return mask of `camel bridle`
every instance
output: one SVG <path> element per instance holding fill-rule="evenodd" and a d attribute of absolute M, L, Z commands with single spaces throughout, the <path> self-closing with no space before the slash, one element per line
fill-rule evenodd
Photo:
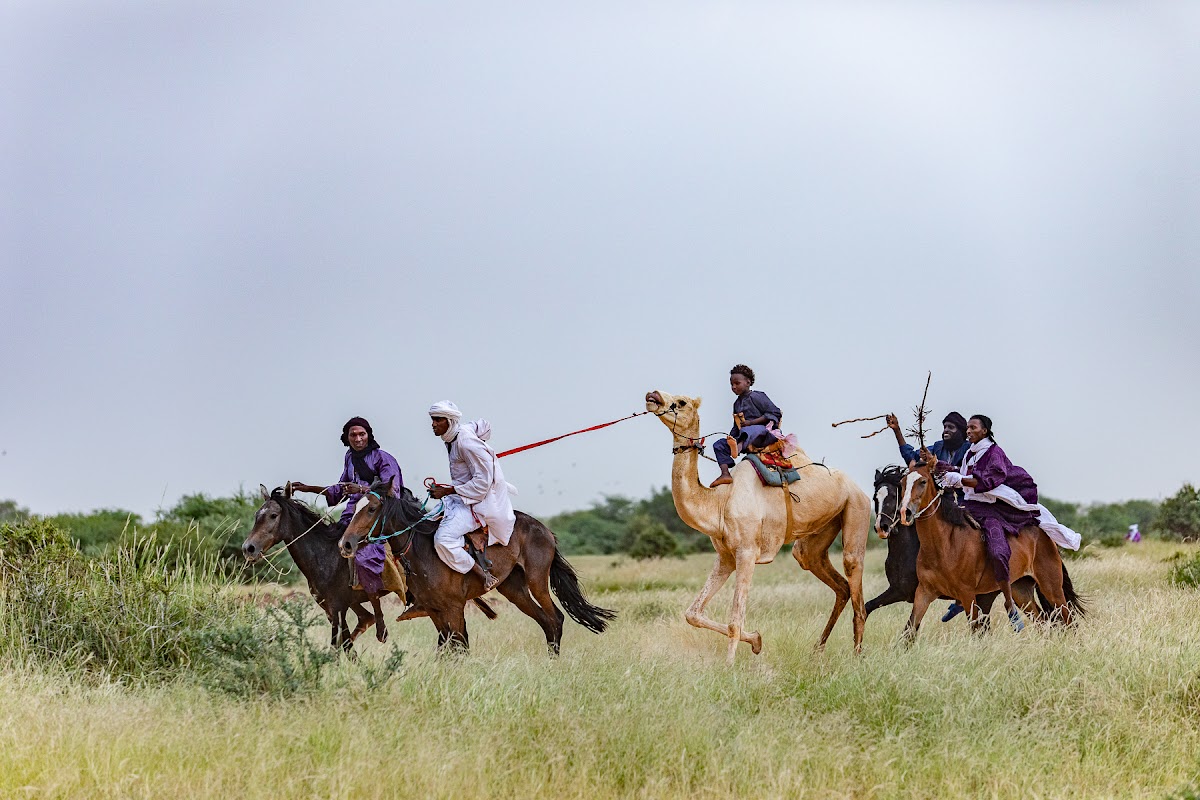
<path fill-rule="evenodd" d="M 683 444 L 675 444 L 671 451 L 672 455 L 677 455 L 690 450 L 696 450 L 699 455 L 711 461 L 717 461 L 704 453 L 705 441 L 708 436 L 720 435 L 720 432 L 710 434 L 700 437 L 692 437 L 679 433 L 677 429 L 678 417 L 678 401 L 674 401 L 661 412 L 657 411 L 650 412 L 660 419 L 669 413 L 673 416 L 670 428 L 674 440 L 685 440 Z"/>

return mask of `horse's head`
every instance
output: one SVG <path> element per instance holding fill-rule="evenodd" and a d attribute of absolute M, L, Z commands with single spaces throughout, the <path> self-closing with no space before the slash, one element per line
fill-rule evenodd
<path fill-rule="evenodd" d="M 699 434 L 699 410 L 702 398 L 690 398 L 683 396 L 674 396 L 654 389 L 645 395 L 646 410 L 655 414 L 676 436 L 695 437 Z"/>
<path fill-rule="evenodd" d="M 376 480 L 360 498 L 355 507 L 355 514 L 339 541 L 339 549 L 344 558 L 353 558 L 357 550 L 370 535 L 378 535 L 383 532 L 384 505 L 383 498 L 390 489 L 390 483 L 386 481 Z"/>
<path fill-rule="evenodd" d="M 253 527 L 242 546 L 244 557 L 250 562 L 256 562 L 262 559 L 267 551 L 279 542 L 284 540 L 285 534 L 281 521 L 283 514 L 282 502 L 290 498 L 291 488 L 289 483 L 284 488 L 269 492 L 264 485 L 260 484 L 260 492 L 264 502 L 255 514 Z"/>
<path fill-rule="evenodd" d="M 905 525 L 914 524 L 921 512 L 931 504 L 937 495 L 938 489 L 937 485 L 933 478 L 931 466 L 918 459 L 914 468 L 909 472 L 904 481 L 904 492 L 901 504 L 900 524 Z"/>
<path fill-rule="evenodd" d="M 876 471 L 874 485 L 874 511 L 876 519 L 876 531 L 881 539 L 887 539 L 899 524 L 900 511 L 903 481 L 907 471 L 904 467 L 890 466 Z"/>

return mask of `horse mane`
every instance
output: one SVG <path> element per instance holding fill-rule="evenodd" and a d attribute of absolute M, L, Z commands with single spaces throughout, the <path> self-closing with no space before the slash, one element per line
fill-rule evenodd
<path fill-rule="evenodd" d="M 953 526 L 965 527 L 977 530 L 981 529 L 979 522 L 967 512 L 965 508 L 959 505 L 953 490 L 943 490 L 943 500 L 940 504 L 939 513 L 942 519 Z"/>
<path fill-rule="evenodd" d="M 891 485 L 899 487 L 901 485 L 903 477 L 907 472 L 907 468 L 903 466 L 889 465 L 882 469 L 875 484 L 877 487 L 883 485 Z"/>
<path fill-rule="evenodd" d="M 299 524 L 306 528 L 316 525 L 328 528 L 329 524 L 324 521 L 324 517 L 316 512 L 303 502 L 287 496 L 282 487 L 278 487 L 271 491 L 271 499 L 277 502 L 284 513 L 288 514 L 294 524 Z"/>
<path fill-rule="evenodd" d="M 392 518 L 400 520 L 404 526 L 411 525 L 427 513 L 408 487 L 402 487 L 399 496 L 387 494 L 381 495 L 382 511 L 386 518 Z M 438 524 L 437 520 L 430 519 L 415 525 L 415 531 L 421 533 L 432 533 Z"/>

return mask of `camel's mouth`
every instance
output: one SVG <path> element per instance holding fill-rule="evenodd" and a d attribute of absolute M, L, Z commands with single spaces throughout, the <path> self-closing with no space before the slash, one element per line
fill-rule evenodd
<path fill-rule="evenodd" d="M 647 411 L 654 412 L 665 406 L 665 402 L 658 391 L 652 390 L 645 395 L 645 405 Z"/>

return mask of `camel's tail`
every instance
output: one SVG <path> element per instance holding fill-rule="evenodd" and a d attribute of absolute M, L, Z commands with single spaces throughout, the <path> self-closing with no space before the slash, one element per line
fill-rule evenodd
<path fill-rule="evenodd" d="M 549 576 L 551 587 L 566 611 L 576 622 L 597 634 L 604 632 L 609 622 L 616 618 L 616 612 L 590 604 L 580 588 L 577 576 L 573 568 L 556 548 Z"/>

